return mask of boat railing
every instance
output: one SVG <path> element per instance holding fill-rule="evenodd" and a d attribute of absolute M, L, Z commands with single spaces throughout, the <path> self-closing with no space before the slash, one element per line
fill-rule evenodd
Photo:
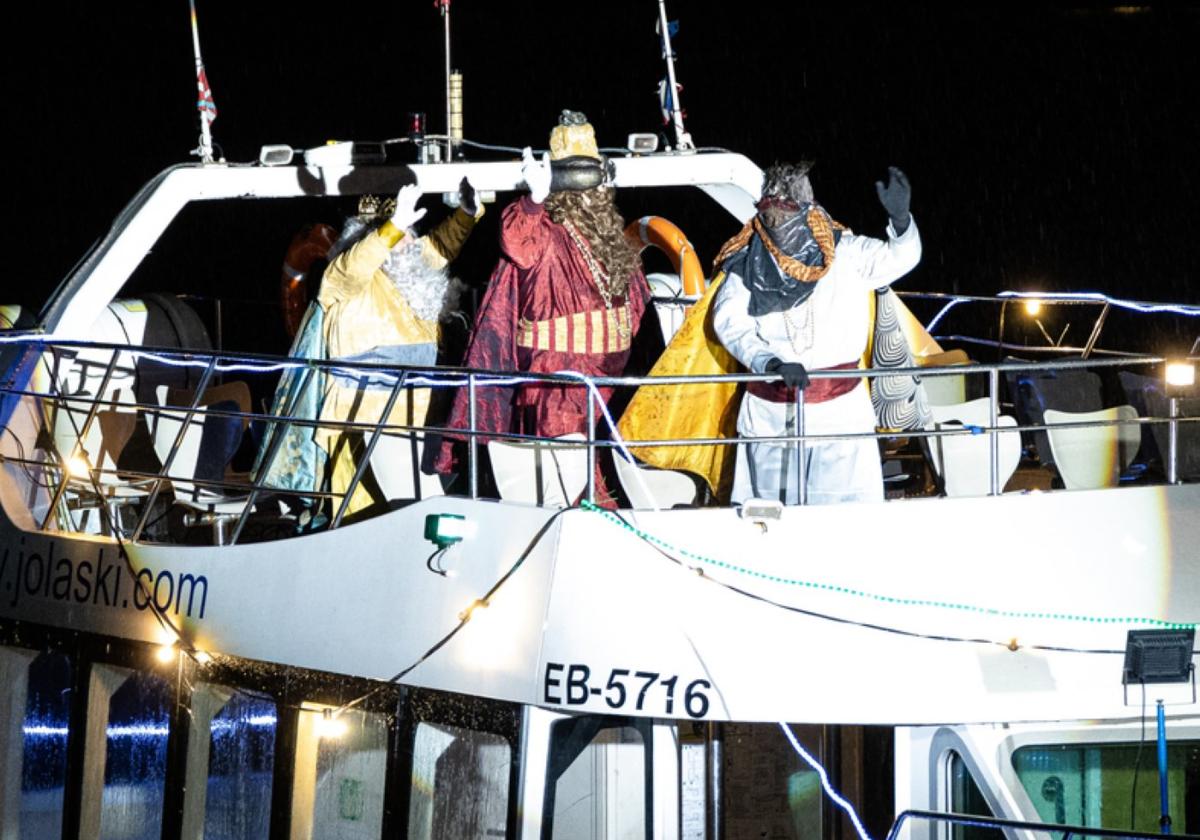
<path fill-rule="evenodd" d="M 50 497 L 39 527 L 63 526 L 62 504 L 73 483 L 111 500 L 121 482 L 138 486 L 141 511 L 128 536 L 136 541 L 144 535 L 156 499 L 170 485 L 182 483 L 221 498 L 241 500 L 229 542 L 240 540 L 257 501 L 268 495 L 301 498 L 310 506 L 329 504 L 328 528 L 340 526 L 382 435 L 443 436 L 466 442 L 466 496 L 480 497 L 481 446 L 491 439 L 555 444 L 552 438 L 481 430 L 475 407 L 482 389 L 519 387 L 535 383 L 587 389 L 588 418 L 585 438 L 587 477 L 581 499 L 596 503 L 597 453 L 602 449 L 635 450 L 648 447 L 727 446 L 750 442 L 783 444 L 799 448 L 799 504 L 808 504 L 804 471 L 806 447 L 832 440 L 944 438 L 987 435 L 989 443 L 989 495 L 1001 494 L 1000 436 L 1051 430 L 1051 423 L 1000 424 L 1003 374 L 1160 367 L 1167 361 L 1160 357 L 983 363 L 951 366 L 811 371 L 812 379 L 839 378 L 974 376 L 986 378 L 988 424 L 812 435 L 804 427 L 804 391 L 796 392 L 795 434 L 755 438 L 707 437 L 622 440 L 601 394 L 601 388 L 630 389 L 644 385 L 665 386 L 778 381 L 776 375 L 747 373 L 706 376 L 642 376 L 590 377 L 577 373 L 533 374 L 437 367 L 405 367 L 324 360 L 290 359 L 243 353 L 185 351 L 15 336 L 9 338 L 7 375 L 0 388 L 6 418 L 11 416 L 14 400 L 33 400 L 42 423 L 34 447 L 4 448 L 3 460 L 41 471 Z M 268 480 L 290 429 L 361 434 L 363 442 L 351 480 L 343 493 L 334 493 L 317 484 L 308 488 L 280 487 Z M 236 419 L 264 430 L 255 465 L 244 481 L 180 475 L 173 467 L 188 430 L 202 414 L 206 417 Z M 84 447 L 101 412 L 108 408 L 149 418 L 169 414 L 180 426 L 157 471 L 111 467 Z M 301 404 L 323 376 L 352 376 L 387 391 L 385 407 L 377 418 L 343 421 L 301 411 Z M 469 406 L 466 428 L 389 423 L 395 405 L 407 391 L 466 388 Z M 259 411 L 205 406 L 205 396 L 214 383 L 231 376 L 272 377 L 293 376 L 293 386 L 272 409 Z M 183 369 L 196 380 L 184 405 L 173 405 L 117 398 L 112 386 L 115 381 L 134 382 L 139 364 Z M 1057 423 L 1055 430 L 1167 424 L 1169 445 L 1164 457 L 1166 481 L 1178 484 L 1179 428 L 1200 422 L 1200 416 L 1182 416 L 1177 393 L 1171 393 L 1167 415 Z M 63 452 L 48 429 L 52 412 L 65 411 L 72 424 L 73 452 Z M 82 470 L 72 468 L 74 458 L 86 459 Z M 42 449 L 42 456 L 30 457 L 30 449 Z"/>
<path fill-rule="evenodd" d="M 1014 832 L 1020 832 L 1022 836 L 1060 840 L 1074 840 L 1078 838 L 1127 838 L 1131 840 L 1161 840 L 1164 834 L 1123 829 L 1046 823 L 963 814 L 911 809 L 899 814 L 887 836 L 887 840 L 898 840 L 904 827 L 911 822 L 924 822 L 939 826 L 984 830 L 991 829 L 1012 837 Z"/>

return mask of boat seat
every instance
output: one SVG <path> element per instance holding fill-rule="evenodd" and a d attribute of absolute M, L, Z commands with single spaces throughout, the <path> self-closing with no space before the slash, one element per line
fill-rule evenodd
<path fill-rule="evenodd" d="M 991 489 L 990 474 L 991 445 L 989 434 L 955 435 L 925 439 L 930 462 L 941 481 L 946 496 L 972 496 L 987 495 Z M 931 406 L 935 430 L 952 430 L 970 426 L 989 427 L 989 399 L 983 398 L 963 403 Z M 999 433 L 999 487 L 1003 490 L 1019 464 L 1021 452 L 1019 432 Z M 1016 428 L 1016 418 L 1001 414 L 996 422 L 999 427 Z"/>
<path fill-rule="evenodd" d="M 1073 412 L 1093 412 L 1104 408 L 1101 376 L 1092 371 L 1072 369 L 1053 371 L 1022 371 L 1006 374 L 1006 381 L 1013 400 L 1016 417 L 1021 425 L 1045 425 L 1044 414 L 1046 410 Z M 1033 440 L 1041 464 L 1048 465 L 1053 463 L 1052 448 L 1044 431 L 1033 432 Z M 1007 361 L 1023 361 L 1010 357 Z"/>
<path fill-rule="evenodd" d="M 924 387 L 929 406 L 955 405 L 965 403 L 967 391 L 967 376 L 963 374 L 946 374 L 934 376 L 921 376 L 921 382 Z M 916 357 L 915 362 L 922 367 L 936 367 L 966 365 L 972 364 L 968 356 L 963 350 L 953 350 L 945 352 Z"/>
<path fill-rule="evenodd" d="M 424 435 L 414 434 L 385 433 L 379 436 L 371 455 L 370 467 L 377 484 L 388 501 L 421 499 L 444 495 L 444 490 L 439 476 L 426 474 L 420 468 L 424 444 Z"/>
<path fill-rule="evenodd" d="M 1142 433 L 1138 425 L 1123 423 L 1116 425 L 1076 428 L 1048 429 L 1048 439 L 1056 467 L 1066 489 L 1090 489 L 1116 486 L 1123 471 L 1132 461 L 1139 447 Z M 1044 414 L 1046 424 L 1051 425 L 1071 423 L 1128 421 L 1137 419 L 1137 412 L 1132 406 L 1125 405 L 1098 411 L 1082 412 L 1070 412 L 1047 409 Z"/>
<path fill-rule="evenodd" d="M 573 433 L 546 441 L 524 441 L 518 442 L 494 440 L 488 442 L 488 452 L 500 499 L 529 503 L 549 507 L 571 507 L 587 487 L 587 448 L 584 436 L 579 433 Z"/>
<path fill-rule="evenodd" d="M 125 406 L 120 389 L 109 391 L 107 398 L 113 403 L 97 411 L 95 419 L 83 439 L 79 438 L 89 414 L 91 397 L 86 395 L 59 403 L 54 410 L 53 433 L 54 445 L 61 458 L 70 459 L 77 453 L 84 458 L 93 471 L 90 475 L 67 475 L 68 491 L 73 495 L 74 503 L 81 509 L 105 507 L 108 515 L 99 521 L 100 532 L 111 535 L 114 530 L 121 531 L 121 510 L 148 494 L 148 481 L 127 480 L 118 473 L 118 459 L 133 435 L 138 421 L 138 410 L 131 405 Z"/>
<path fill-rule="evenodd" d="M 627 459 L 624 450 L 613 449 L 613 459 L 619 481 L 633 509 L 646 509 L 653 508 L 668 509 L 678 505 L 690 505 L 695 503 L 697 495 L 696 481 L 686 472 L 651 467 L 634 460 Z"/>
<path fill-rule="evenodd" d="M 1146 376 L 1129 371 L 1120 371 L 1118 376 L 1127 400 L 1137 411 L 1140 417 L 1169 418 L 1170 403 L 1162 378 Z M 1200 423 L 1178 423 L 1177 428 L 1177 474 L 1180 480 L 1193 481 L 1200 480 Z M 1156 453 L 1165 473 L 1169 447 L 1169 426 L 1165 423 L 1149 423 L 1142 427 L 1142 456 L 1149 461 Z M 1178 399 L 1180 417 L 1200 417 L 1200 397 L 1186 396 Z"/>
<path fill-rule="evenodd" d="M 221 545 L 226 542 L 229 523 L 238 518 L 245 508 L 247 496 L 243 494 L 232 495 L 196 484 L 193 480 L 224 481 L 227 468 L 240 442 L 243 429 L 236 418 L 210 416 L 207 410 L 239 411 L 236 401 L 229 400 L 198 407 L 188 423 L 167 476 L 177 503 L 194 511 L 202 521 L 211 524 L 214 544 Z M 176 410 L 160 409 L 154 412 L 153 440 L 155 452 L 164 465 L 187 415 L 186 409 Z"/>

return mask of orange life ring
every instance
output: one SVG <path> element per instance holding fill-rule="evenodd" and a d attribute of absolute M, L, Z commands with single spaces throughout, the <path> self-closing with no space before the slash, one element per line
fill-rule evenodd
<path fill-rule="evenodd" d="M 282 267 L 279 296 L 284 325 L 290 339 L 294 337 L 304 316 L 309 300 L 307 276 L 314 262 L 327 256 L 338 237 L 336 230 L 328 225 L 319 223 L 303 227 L 293 238 L 288 247 Z"/>
<path fill-rule="evenodd" d="M 694 248 L 682 231 L 673 223 L 660 216 L 645 216 L 628 224 L 624 231 L 626 238 L 639 252 L 646 247 L 654 246 L 666 254 L 680 277 L 683 293 L 687 295 L 701 295 L 707 285 L 703 270 Z"/>

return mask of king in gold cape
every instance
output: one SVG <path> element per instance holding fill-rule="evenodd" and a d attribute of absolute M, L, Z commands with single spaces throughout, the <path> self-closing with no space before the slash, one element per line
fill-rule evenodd
<path fill-rule="evenodd" d="M 646 385 L 640 386 L 618 422 L 618 431 L 636 457 L 652 467 L 686 471 L 702 478 L 717 500 L 726 501 L 731 493 L 736 452 L 733 445 L 637 446 L 639 440 L 736 439 L 736 422 L 741 399 L 742 383 L 712 381 L 680 385 Z M 745 372 L 744 367 L 726 350 L 713 331 L 709 316 L 712 301 L 726 275 L 720 271 L 697 303 L 689 310 L 684 322 L 649 373 L 650 377 L 718 375 Z M 887 330 L 897 336 L 878 335 L 882 323 L 876 317 L 876 294 L 871 293 L 871 331 L 860 367 L 869 367 L 877 344 L 901 345 L 904 354 L 882 366 L 908 367 L 914 364 L 947 364 L 967 361 L 940 357 L 941 348 L 897 297 L 887 290 L 892 313 Z M 886 402 L 912 400 L 911 392 L 902 390 Z M 876 405 L 876 412 L 884 416 L 894 413 L 894 407 Z"/>

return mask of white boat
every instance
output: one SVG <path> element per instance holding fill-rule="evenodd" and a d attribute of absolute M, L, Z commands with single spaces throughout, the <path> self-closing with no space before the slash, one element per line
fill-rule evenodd
<path fill-rule="evenodd" d="M 1179 684 L 1123 682 L 1130 630 L 1193 632 L 1200 615 L 1200 488 L 1186 467 L 1197 427 L 1172 391 L 1167 413 L 1043 421 L 1067 484 L 1076 450 L 1087 489 L 1004 491 L 1018 427 L 1005 421 L 1004 375 L 1085 369 L 1159 376 L 1166 360 L 1147 354 L 1099 354 L 1093 338 L 1081 360 L 921 368 L 928 382 L 943 377 L 960 404 L 971 387 L 986 395 L 978 421 L 957 404 L 930 433 L 945 495 L 921 489 L 877 505 L 727 507 L 661 496 L 661 474 L 622 473 L 629 505 L 613 512 L 588 503 L 591 457 L 620 445 L 594 434 L 582 444 L 522 441 L 504 498 L 479 498 L 476 460 L 464 495 L 448 495 L 413 474 L 413 429 L 370 426 L 374 478 L 401 472 L 391 510 L 370 518 L 307 529 L 296 499 L 323 497 L 268 488 L 261 462 L 246 475 L 204 480 L 193 472 L 204 417 L 239 417 L 268 436 L 305 421 L 281 412 L 206 407 L 208 389 L 268 396 L 281 373 L 350 366 L 252 351 L 269 314 L 194 297 L 242 259 L 219 248 L 208 264 L 155 261 L 196 226 L 249 240 L 279 237 L 315 215 L 336 222 L 340 197 L 390 192 L 415 178 L 427 194 L 453 194 L 464 175 L 482 192 L 508 198 L 522 187 L 519 160 L 356 163 L 349 144 L 280 165 L 182 164 L 149 182 L 49 302 L 34 329 L 5 332 L 0 492 L 1 837 L 650 837 L 849 836 L 850 827 L 788 735 L 818 757 L 879 835 L 904 811 L 962 812 L 1021 822 L 1001 829 L 1009 837 L 1048 836 L 1023 822 L 1092 826 L 1099 836 L 1133 836 L 1160 816 L 1151 744 L 1142 747 L 1146 710 L 1162 699 L 1177 833 L 1199 831 L 1200 723 L 1189 640 Z M 674 151 L 613 155 L 611 179 L 620 191 L 692 187 L 691 211 L 726 215 L 731 233 L 753 214 L 762 170 L 739 153 Z M 502 372 L 358 366 L 407 389 L 512 387 Z M 1115 486 L 1143 425 L 1165 432 L 1164 473 Z M 985 829 L 909 814 L 899 837 L 973 837 Z M 538 452 L 560 456 L 554 483 L 577 481 L 560 506 L 531 470 Z M 155 436 L 159 466 L 129 466 L 122 457 L 136 434 Z M 147 325 L 163 313 L 181 339 L 164 348 Z M 687 300 L 660 300 L 664 320 Z"/>

